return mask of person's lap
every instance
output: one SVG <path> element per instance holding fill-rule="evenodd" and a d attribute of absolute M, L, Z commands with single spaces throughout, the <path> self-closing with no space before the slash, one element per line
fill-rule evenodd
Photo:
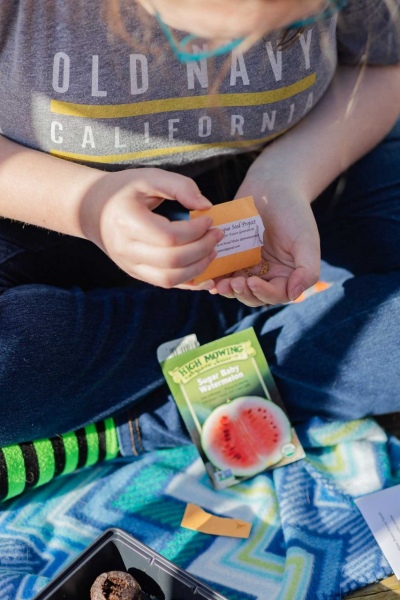
<path fill-rule="evenodd" d="M 0 446 L 63 433 L 104 418 L 162 389 L 158 396 L 165 397 L 164 381 L 156 357 L 158 344 L 196 330 L 203 343 L 219 335 L 249 311 L 222 298 L 214 299 L 206 292 L 196 294 L 179 290 L 165 290 L 133 280 L 123 273 L 98 249 L 88 242 L 3 220 L 0 224 L 0 379 L 1 398 Z"/>
<path fill-rule="evenodd" d="M 189 439 L 162 377 L 155 357 L 158 344 L 194 331 L 202 343 L 241 328 L 254 325 L 291 417 L 295 422 L 314 416 L 350 419 L 400 409 L 395 390 L 400 382 L 398 338 L 399 329 L 399 263 L 400 177 L 399 132 L 396 128 L 384 143 L 356 165 L 315 203 L 315 213 L 320 228 L 323 260 L 321 279 L 332 284 L 330 288 L 300 303 L 255 310 L 247 309 L 232 301 L 202 293 L 158 289 L 129 279 L 91 243 L 6 221 L 0 221 L 0 341 L 2 404 L 2 421 L 0 425 L 0 445 L 62 433 L 117 412 L 120 425 L 131 417 L 136 427 L 125 428 L 124 453 L 132 452 L 130 436 L 134 428 L 140 451 L 184 442 Z M 210 186 L 210 177 L 199 177 L 200 188 Z M 222 196 L 213 182 L 216 198 Z"/>

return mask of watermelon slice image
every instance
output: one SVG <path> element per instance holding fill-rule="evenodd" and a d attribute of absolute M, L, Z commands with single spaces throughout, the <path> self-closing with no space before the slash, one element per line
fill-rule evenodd
<path fill-rule="evenodd" d="M 201 445 L 210 462 L 222 470 L 230 469 L 233 475 L 249 477 L 254 475 L 279 462 L 284 456 L 282 449 L 285 445 L 290 443 L 292 438 L 291 425 L 284 411 L 273 402 L 257 396 L 245 396 L 237 398 L 214 409 L 204 422 L 201 437 Z"/>

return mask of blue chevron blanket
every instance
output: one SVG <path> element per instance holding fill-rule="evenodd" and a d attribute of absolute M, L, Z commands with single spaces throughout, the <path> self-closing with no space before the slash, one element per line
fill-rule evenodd
<path fill-rule="evenodd" d="M 316 419 L 297 429 L 308 458 L 216 493 L 211 487 L 195 448 L 190 446 L 151 453 L 137 460 L 120 459 L 64 477 L 3 505 L 0 514 L 0 600 L 32 600 L 37 592 L 109 526 L 122 528 L 158 552 L 206 582 L 229 600 L 328 600 L 343 597 L 345 593 L 393 574 L 354 503 L 354 498 L 400 482 L 400 443 L 394 438 L 389 438 L 373 419 L 342 423 L 328 423 Z M 211 536 L 179 527 L 187 501 L 192 502 L 213 513 L 251 521 L 253 525 L 250 537 L 246 540 Z"/>

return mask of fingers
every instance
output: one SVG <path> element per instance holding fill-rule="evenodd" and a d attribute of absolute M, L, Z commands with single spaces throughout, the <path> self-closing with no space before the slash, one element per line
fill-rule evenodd
<path fill-rule="evenodd" d="M 183 268 L 194 264 L 211 254 L 214 250 L 216 245 L 223 237 L 223 232 L 218 229 L 211 229 L 204 234 L 201 238 L 183 245 L 168 247 L 160 246 L 156 246 L 150 243 L 146 243 L 135 240 L 127 247 L 127 253 L 131 256 L 134 263 L 157 267 L 161 269 L 170 268 Z"/>
<path fill-rule="evenodd" d="M 174 287 L 187 282 L 200 275 L 217 255 L 215 248 L 216 244 L 223 238 L 223 232 L 215 228 L 208 230 L 202 237 L 186 244 L 169 246 L 157 245 L 153 244 L 154 235 L 148 235 L 152 227 L 144 228 L 147 233 L 146 242 L 138 240 L 133 237 L 126 241 L 122 240 L 120 246 L 115 248 L 114 259 L 128 274 L 149 283 L 166 288 Z M 214 286 L 209 286 L 202 289 L 209 289 Z M 168 241 L 168 236 L 161 241 Z"/>
<path fill-rule="evenodd" d="M 186 286 L 180 285 L 193 279 L 202 273 L 216 256 L 216 252 L 214 250 L 211 254 L 191 265 L 185 267 L 172 269 L 161 269 L 158 267 L 145 264 L 135 264 L 131 273 L 127 272 L 136 278 L 154 285 L 168 289 L 174 287 L 183 287 L 187 289 L 195 289 L 195 286 Z M 198 289 L 209 289 L 210 284 L 208 284 Z"/>
<path fill-rule="evenodd" d="M 303 292 L 314 285 L 319 280 L 320 262 L 320 248 L 318 235 L 303 235 L 293 245 L 293 267 L 286 265 L 275 263 L 270 261 L 270 268 L 267 276 L 263 278 L 255 277 L 250 277 L 246 282 L 254 297 L 268 304 L 278 304 L 285 303 L 296 300 Z M 247 292 L 244 297 L 248 298 Z"/>
<path fill-rule="evenodd" d="M 201 195 L 196 184 L 189 178 L 159 169 L 144 168 L 122 173 L 119 178 L 111 177 L 108 202 L 103 203 L 99 219 L 101 235 L 100 246 L 112 259 L 119 266 L 131 276 L 155 285 L 168 288 L 184 284 L 201 274 L 216 256 L 215 246 L 223 237 L 223 231 L 212 227 L 212 219 L 205 215 L 192 220 L 171 221 L 167 218 L 152 211 L 166 198 L 176 199 L 184 206 L 191 209 L 206 209 L 213 205 Z M 209 289 L 212 285 L 202 289 Z"/>
<path fill-rule="evenodd" d="M 202 216 L 192 220 L 170 221 L 165 217 L 152 212 L 145 205 L 137 208 L 129 223 L 125 223 L 125 227 L 133 239 L 154 245 L 166 247 L 171 246 L 179 246 L 193 242 L 205 235 L 212 225 L 212 220 L 210 217 Z M 221 239 L 220 235 L 216 233 L 217 229 L 213 229 L 215 238 Z"/>
<path fill-rule="evenodd" d="M 223 296 L 227 298 L 232 298 L 232 299 L 236 297 L 234 292 L 231 286 L 231 282 L 232 278 L 228 277 L 223 278 L 221 277 L 215 282 L 215 286 L 213 290 L 211 290 L 211 294 L 218 294 Z"/>
<path fill-rule="evenodd" d="M 258 277 L 251 277 L 245 281 L 255 298 L 268 304 L 280 304 L 295 300 L 307 289 L 313 286 L 319 279 L 319 252 L 314 260 L 314 269 L 304 266 L 300 266 L 292 270 L 288 270 L 287 274 L 273 277 L 266 281 Z"/>
<path fill-rule="evenodd" d="M 281 304 L 286 303 L 290 300 L 287 295 L 287 277 L 276 277 L 272 280 L 268 282 L 258 277 L 252 277 L 248 278 L 240 277 L 235 277 L 222 280 L 216 283 L 215 292 L 229 298 L 235 298 L 250 307 L 256 307 L 267 304 Z"/>
<path fill-rule="evenodd" d="M 260 306 L 266 303 L 262 298 L 258 298 L 251 290 L 248 285 L 248 279 L 241 277 L 233 277 L 230 282 L 230 286 L 233 291 L 235 295 L 235 298 L 244 304 L 251 307 L 255 307 Z"/>
<path fill-rule="evenodd" d="M 145 168 L 143 173 L 144 181 L 144 189 L 141 190 L 150 196 L 156 196 L 167 199 L 176 200 L 186 208 L 190 210 L 202 210 L 211 208 L 212 203 L 202 195 L 197 185 L 191 178 L 175 173 L 155 168 Z"/>
<path fill-rule="evenodd" d="M 315 284 L 319 280 L 320 266 L 320 244 L 319 246 L 318 236 L 316 240 L 303 240 L 295 245 L 294 255 L 295 257 L 295 270 L 290 274 L 287 287 L 288 298 L 292 301 L 299 297 L 303 292 Z"/>
<path fill-rule="evenodd" d="M 194 291 L 207 291 L 212 292 L 210 291 L 214 290 L 215 286 L 214 280 L 208 280 L 196 285 L 188 283 L 183 284 L 179 284 L 175 286 L 176 288 Z"/>
<path fill-rule="evenodd" d="M 294 271 L 289 278 L 288 283 L 288 296 L 291 301 L 296 300 L 303 292 L 317 283 L 318 279 L 318 274 L 314 273 L 315 274 L 311 273 L 309 269 L 304 267 L 300 267 Z"/>
<path fill-rule="evenodd" d="M 318 281 L 318 272 L 313 272 L 307 267 L 299 267 L 296 269 L 291 269 L 285 268 L 286 274 L 282 268 L 277 269 L 273 267 L 271 270 L 279 271 L 276 275 L 271 277 L 268 281 L 256 276 L 252 276 L 248 278 L 238 276 L 226 278 L 217 281 L 215 287 L 210 293 L 218 293 L 228 298 L 235 298 L 248 306 L 256 307 L 265 304 L 273 305 L 282 304 L 293 301 L 297 298 L 307 289 L 313 285 Z"/>
<path fill-rule="evenodd" d="M 311 239 L 307 236 L 302 238 L 294 244 L 295 268 L 289 276 L 287 288 L 287 293 L 290 300 L 296 300 L 306 290 L 318 282 L 321 265 L 321 251 L 318 236 Z"/>
<path fill-rule="evenodd" d="M 289 298 L 287 292 L 287 284 L 288 280 L 287 277 L 276 277 L 270 281 L 265 281 L 257 277 L 251 277 L 247 280 L 247 284 L 255 298 L 265 304 L 283 304 L 288 302 Z"/>

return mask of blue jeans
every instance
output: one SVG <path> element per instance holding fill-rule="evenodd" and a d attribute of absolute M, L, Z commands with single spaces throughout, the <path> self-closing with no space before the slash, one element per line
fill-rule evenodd
<path fill-rule="evenodd" d="M 139 454 L 147 450 L 187 443 L 189 438 L 157 364 L 156 349 L 162 342 L 195 332 L 202 344 L 245 327 L 254 326 L 292 421 L 296 423 L 316 415 L 330 419 L 351 419 L 400 410 L 400 123 L 385 140 L 336 182 L 313 204 L 320 231 L 323 261 L 321 279 L 332 284 L 330 288 L 299 303 L 250 310 L 239 303 L 202 292 L 159 289 L 130 279 L 90 242 L 5 220 L 0 220 L 0 446 L 64 433 L 111 415 L 116 416 L 123 454 Z M 196 179 L 204 194 L 219 200 L 232 198 L 252 157 L 244 156 Z"/>

